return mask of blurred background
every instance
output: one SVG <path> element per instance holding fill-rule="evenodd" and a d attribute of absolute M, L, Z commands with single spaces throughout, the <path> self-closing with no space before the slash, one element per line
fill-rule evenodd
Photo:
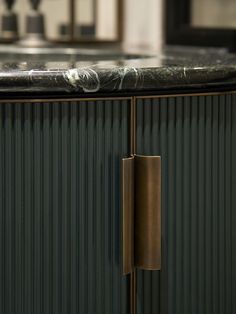
<path fill-rule="evenodd" d="M 81 26 L 84 37 L 87 35 L 91 37 L 96 36 L 97 39 L 102 39 L 113 40 L 116 38 L 117 26 L 117 0 L 79 0 L 75 1 L 75 9 L 74 11 L 76 23 L 75 28 L 76 36 L 81 38 Z M 49 39 L 56 40 L 67 36 L 70 18 L 70 0 L 40 0 L 39 9 L 44 15 L 47 35 Z M 18 15 L 19 29 L 20 36 L 23 36 L 25 31 L 25 18 L 31 7 L 30 0 L 15 0 L 14 11 Z M 0 0 L 0 12 L 3 13 L 6 7 L 6 0 Z M 100 5 L 96 5 L 98 1 Z M 96 24 L 96 29 L 94 28 Z"/>
<path fill-rule="evenodd" d="M 162 47 L 164 43 L 171 44 L 176 44 L 210 46 L 233 46 L 235 41 L 236 18 L 235 20 L 236 5 L 235 0 L 121 0 L 26 0 L 0 0 L 0 20 L 1 24 L 0 33 L 0 40 L 11 41 L 24 37 L 27 33 L 26 26 L 27 20 L 26 16 L 32 8 L 33 4 L 37 3 L 37 11 L 42 13 L 45 19 L 45 33 L 48 39 L 53 42 L 102 42 L 119 43 L 128 47 L 139 47 L 158 50 Z M 12 36 L 3 21 L 5 16 L 9 11 L 14 12 L 17 17 L 17 36 Z M 73 21 L 73 33 L 71 24 Z"/>

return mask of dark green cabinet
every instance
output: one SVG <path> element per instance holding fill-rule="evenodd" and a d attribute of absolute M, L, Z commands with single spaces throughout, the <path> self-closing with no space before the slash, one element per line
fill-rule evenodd
<path fill-rule="evenodd" d="M 194 95 L 123 99 L 108 99 L 53 101 L 1 101 L 0 108 L 0 314 L 130 314 L 130 277 L 122 275 L 120 176 L 121 159 L 130 155 L 132 151 L 132 139 L 136 139 L 135 153 L 145 155 L 160 155 L 162 159 L 162 271 L 137 271 L 137 314 L 236 314 L 236 95 L 229 92 L 221 95 Z"/>
<path fill-rule="evenodd" d="M 236 95 L 230 93 L 219 95 L 209 95 L 168 97 L 137 100 L 137 153 L 147 155 L 160 155 L 162 159 L 162 263 L 162 272 L 156 272 L 138 271 L 138 314 L 232 314 L 236 313 L 236 171 Z"/>
<path fill-rule="evenodd" d="M 92 101 L 56 102 L 1 103 L 0 108 L 0 277 L 0 314 L 111 314 L 129 313 L 129 287 L 128 278 L 121 275 L 120 233 L 120 161 L 123 156 L 129 154 L 129 128 L 130 102 L 126 100 L 90 100 Z"/>

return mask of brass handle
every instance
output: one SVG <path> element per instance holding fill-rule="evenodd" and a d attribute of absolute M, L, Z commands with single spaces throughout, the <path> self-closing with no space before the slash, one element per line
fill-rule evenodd
<path fill-rule="evenodd" d="M 150 270 L 161 270 L 161 158 L 158 156 L 140 156 L 136 155 L 122 160 L 123 187 L 122 188 L 123 222 L 123 274 L 131 273 L 135 267 Z"/>
<path fill-rule="evenodd" d="M 134 179 L 133 181 L 134 175 L 134 157 L 130 157 L 132 158 L 127 158 L 122 160 L 122 199 L 123 215 L 123 219 L 122 223 L 123 227 L 122 229 L 123 231 L 122 235 L 123 245 L 123 274 L 131 273 L 134 267 L 134 232 L 133 228 L 134 218 Z"/>

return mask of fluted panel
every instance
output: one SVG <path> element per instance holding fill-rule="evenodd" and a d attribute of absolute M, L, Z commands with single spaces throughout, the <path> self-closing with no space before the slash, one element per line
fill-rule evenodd
<path fill-rule="evenodd" d="M 236 314 L 236 195 L 235 191 L 236 183 L 236 95 L 230 94 L 207 96 L 189 96 L 154 99 L 139 99 L 137 103 L 137 154 L 162 155 L 162 235 L 163 247 L 161 272 L 138 271 L 138 314 Z"/>
<path fill-rule="evenodd" d="M 122 275 L 120 247 L 120 159 L 129 154 L 129 137 L 130 104 L 128 100 L 98 100 L 92 101 L 41 103 L 3 103 L 0 107 L 0 277 L 0 314 L 117 314 L 129 312 L 128 278 Z"/>

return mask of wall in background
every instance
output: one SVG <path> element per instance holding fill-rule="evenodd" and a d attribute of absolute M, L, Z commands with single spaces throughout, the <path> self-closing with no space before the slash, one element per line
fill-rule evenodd
<path fill-rule="evenodd" d="M 192 0 L 192 24 L 195 26 L 213 27 L 228 28 L 236 28 L 236 22 L 235 15 L 236 17 L 235 6 L 235 0 Z"/>
<path fill-rule="evenodd" d="M 162 48 L 164 35 L 163 18 L 163 9 L 164 0 L 124 0 L 125 11 L 124 22 L 124 38 L 125 44 L 132 48 L 138 46 L 147 49 L 152 49 L 159 50 Z"/>
<path fill-rule="evenodd" d="M 97 18 L 98 22 L 97 29 L 97 34 L 98 38 L 102 39 L 104 38 L 111 39 L 111 40 L 115 38 L 117 33 L 117 4 L 119 0 L 99 0 L 98 3 L 99 4 L 97 8 Z M 122 0 L 125 1 L 127 0 Z"/>

